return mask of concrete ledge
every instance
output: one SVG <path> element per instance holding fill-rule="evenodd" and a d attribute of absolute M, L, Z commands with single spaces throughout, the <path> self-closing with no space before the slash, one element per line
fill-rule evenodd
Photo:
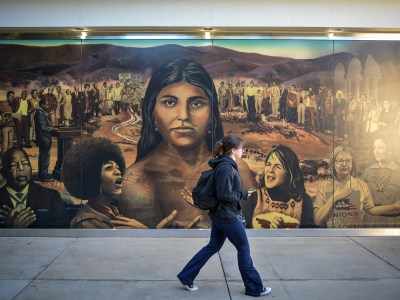
<path fill-rule="evenodd" d="M 139 238 L 202 238 L 209 237 L 210 233 L 210 229 L 121 229 L 32 229 L 0 229 L 0 237 L 88 237 L 86 238 L 95 237 L 116 237 Z M 336 237 L 359 236 L 400 236 L 400 228 L 362 228 L 360 229 L 268 229 L 270 230 L 247 229 L 248 237 Z"/>

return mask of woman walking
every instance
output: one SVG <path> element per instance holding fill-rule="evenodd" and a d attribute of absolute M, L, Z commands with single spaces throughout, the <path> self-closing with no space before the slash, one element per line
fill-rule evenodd
<path fill-rule="evenodd" d="M 250 253 L 250 249 L 244 225 L 244 220 L 240 204 L 240 200 L 246 200 L 252 193 L 241 189 L 241 178 L 238 172 L 236 160 L 240 159 L 243 153 L 243 140 L 235 135 L 228 135 L 216 144 L 213 155 L 214 159 L 210 160 L 209 164 L 215 171 L 215 184 L 216 196 L 219 201 L 217 208 L 209 212 L 212 223 L 211 234 L 209 243 L 194 256 L 177 276 L 186 289 L 190 291 L 195 291 L 199 288 L 193 284 L 194 279 L 196 278 L 201 269 L 210 258 L 222 248 L 226 238 L 234 245 L 238 252 L 238 262 L 239 268 L 245 287 L 245 294 L 251 296 L 263 296 L 269 294 L 272 288 L 268 287 L 264 287 L 259 274 L 253 265 Z"/>

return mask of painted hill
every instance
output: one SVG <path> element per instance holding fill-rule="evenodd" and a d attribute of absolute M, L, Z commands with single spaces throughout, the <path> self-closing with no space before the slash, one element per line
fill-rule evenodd
<path fill-rule="evenodd" d="M 332 68 L 338 59 L 345 60 L 358 52 L 361 57 L 366 48 L 380 60 L 384 58 L 394 60 L 393 53 L 397 53 L 400 43 L 382 43 L 378 41 L 370 42 L 358 42 L 346 49 L 346 53 L 337 53 L 313 59 L 296 59 L 241 52 L 226 48 L 214 46 L 186 47 L 174 44 L 168 44 L 146 48 L 117 46 L 110 44 L 69 44 L 45 47 L 8 44 L 0 44 L 0 81 L 5 82 L 11 82 L 14 87 L 30 81 L 39 81 L 45 78 L 52 78 L 56 81 L 77 81 L 81 78 L 85 80 L 94 81 L 106 79 L 117 79 L 119 73 L 129 72 L 142 74 L 146 80 L 156 68 L 168 61 L 178 58 L 187 58 L 201 63 L 215 79 L 221 79 L 241 77 L 264 81 L 270 80 L 295 82 L 303 79 L 316 78 L 327 80 L 332 77 Z"/>

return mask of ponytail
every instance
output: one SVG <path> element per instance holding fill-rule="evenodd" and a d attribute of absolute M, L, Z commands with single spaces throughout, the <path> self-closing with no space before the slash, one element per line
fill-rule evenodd
<path fill-rule="evenodd" d="M 236 149 L 240 148 L 243 144 L 243 139 L 235 135 L 231 134 L 230 134 L 226 136 L 225 136 L 219 141 L 215 144 L 213 154 L 213 158 L 217 158 L 223 155 L 228 155 L 231 153 L 232 149 Z"/>

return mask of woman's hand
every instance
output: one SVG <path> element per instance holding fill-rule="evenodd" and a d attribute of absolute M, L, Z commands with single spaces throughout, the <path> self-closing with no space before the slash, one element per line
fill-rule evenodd
<path fill-rule="evenodd" d="M 281 223 L 283 221 L 280 215 L 281 214 L 273 213 L 267 213 L 259 215 L 258 215 L 254 217 L 253 222 L 253 227 L 256 228 L 279 228 Z"/>
<path fill-rule="evenodd" d="M 176 228 L 185 228 L 187 229 L 196 227 L 197 224 L 202 220 L 202 216 L 200 215 L 193 219 L 193 221 L 186 225 L 181 223 L 181 222 L 173 222 L 176 217 L 178 212 L 175 209 L 171 214 L 162 220 L 156 227 L 156 229 L 159 229 L 164 228 L 172 224 L 173 226 L 171 227 Z"/>
<path fill-rule="evenodd" d="M 248 194 L 247 199 L 251 197 L 254 192 L 255 194 L 256 190 L 257 189 L 248 189 L 247 192 Z"/>
<path fill-rule="evenodd" d="M 300 221 L 295 218 L 282 214 L 280 223 L 280 227 L 278 228 L 298 228 L 300 225 Z"/>
<path fill-rule="evenodd" d="M 177 214 L 177 212 L 176 210 L 172 210 L 174 211 L 168 216 L 161 221 L 156 227 L 156 229 L 159 229 L 164 228 L 171 224 L 172 222 L 175 218 Z"/>
<path fill-rule="evenodd" d="M 192 205 L 192 206 L 197 208 L 194 204 L 191 191 L 185 186 L 181 191 L 181 196 L 188 204 Z"/>
<path fill-rule="evenodd" d="M 118 216 L 115 220 L 111 220 L 112 225 L 113 223 L 113 228 L 118 229 L 147 229 L 148 227 L 138 221 L 137 220 L 121 216 Z"/>
<path fill-rule="evenodd" d="M 347 197 L 353 192 L 353 189 L 349 187 L 350 188 L 339 189 L 334 192 L 333 197 L 334 203 Z"/>
<path fill-rule="evenodd" d="M 393 210 L 395 214 L 400 214 L 400 202 L 397 202 L 393 204 Z"/>
<path fill-rule="evenodd" d="M 197 224 L 201 221 L 203 217 L 202 216 L 198 216 L 194 218 L 193 221 L 188 224 L 186 224 L 183 222 L 182 221 L 176 222 L 173 223 L 173 228 L 181 228 L 188 229 L 196 227 Z"/>
<path fill-rule="evenodd" d="M 269 213 L 261 214 L 254 217 L 253 220 L 253 228 L 297 228 L 300 224 L 298 220 L 294 218 L 280 213 L 275 212 L 271 212 Z"/>
<path fill-rule="evenodd" d="M 193 221 L 183 228 L 187 229 L 196 227 L 197 224 L 201 221 L 203 217 L 201 216 L 197 216 Z"/>
<path fill-rule="evenodd" d="M 278 214 L 270 213 L 271 214 L 267 214 L 267 216 L 266 220 L 270 222 L 270 228 L 280 228 L 284 222 L 283 221 L 282 217 Z"/>

